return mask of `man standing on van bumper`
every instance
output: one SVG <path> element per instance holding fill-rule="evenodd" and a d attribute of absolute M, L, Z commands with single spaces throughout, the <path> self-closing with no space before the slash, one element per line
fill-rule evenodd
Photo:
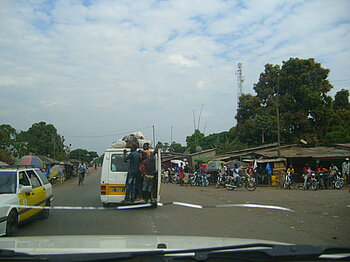
<path fill-rule="evenodd" d="M 139 175 L 139 170 L 140 158 L 139 153 L 135 150 L 137 150 L 137 147 L 134 143 L 131 147 L 131 152 L 128 156 L 126 150 L 124 150 L 124 161 L 130 160 L 130 163 L 127 176 L 126 183 L 126 193 L 125 200 L 121 202 L 124 203 L 133 202 L 135 198 L 135 189 L 136 179 Z"/>

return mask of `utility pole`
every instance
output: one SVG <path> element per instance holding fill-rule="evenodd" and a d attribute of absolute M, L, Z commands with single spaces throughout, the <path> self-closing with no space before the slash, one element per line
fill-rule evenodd
<path fill-rule="evenodd" d="M 278 73 L 277 80 L 277 89 L 276 96 L 277 94 L 276 101 L 276 106 L 277 122 L 277 140 L 278 144 L 277 149 L 277 157 L 279 158 L 281 156 L 280 149 L 280 126 L 279 109 L 279 75 Z"/>
<path fill-rule="evenodd" d="M 170 144 L 170 152 L 172 148 L 173 139 L 172 136 L 173 138 L 173 127 L 171 124 L 171 136 L 170 141 L 171 139 Z"/>
<path fill-rule="evenodd" d="M 242 63 L 238 63 L 237 65 L 237 69 L 235 73 L 236 76 L 237 74 L 237 110 L 238 108 L 239 102 L 239 98 L 242 96 L 243 92 L 243 83 L 245 79 L 245 78 L 242 74 Z"/>
<path fill-rule="evenodd" d="M 155 129 L 154 125 L 152 125 L 153 135 L 153 139 L 154 149 L 156 147 L 155 134 Z"/>
<path fill-rule="evenodd" d="M 201 107 L 198 121 L 198 125 L 197 129 L 199 130 L 200 122 L 201 116 L 203 105 L 202 103 Z"/>
<path fill-rule="evenodd" d="M 206 121 L 203 132 L 204 135 L 205 133 L 206 128 L 207 124 L 207 121 Z"/>
<path fill-rule="evenodd" d="M 195 110 L 193 110 L 193 114 L 194 126 L 194 133 L 196 129 L 195 115 Z"/>

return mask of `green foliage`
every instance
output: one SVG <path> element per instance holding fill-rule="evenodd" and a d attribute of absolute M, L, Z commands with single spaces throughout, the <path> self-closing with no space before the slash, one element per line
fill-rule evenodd
<path fill-rule="evenodd" d="M 71 151 L 68 156 L 69 159 L 74 159 L 82 161 L 89 162 L 89 163 L 93 161 L 94 159 L 98 159 L 98 155 L 96 152 L 92 151 L 88 151 L 84 149 L 76 149 L 72 151 Z"/>
<path fill-rule="evenodd" d="M 228 131 L 222 131 L 224 132 L 210 134 L 206 136 L 198 130 L 193 134 L 187 137 L 186 142 L 187 140 L 187 145 L 190 149 L 192 154 L 196 151 L 196 147 L 199 146 L 204 150 L 216 148 L 218 153 L 222 153 L 239 149 L 246 148 L 246 145 L 240 142 L 236 134 L 235 127 L 233 127 Z"/>
<path fill-rule="evenodd" d="M 183 146 L 179 143 L 174 142 L 169 146 L 169 150 L 172 152 L 178 153 L 182 153 L 185 152 L 186 148 L 186 147 Z"/>
<path fill-rule="evenodd" d="M 183 153 L 186 149 L 186 147 L 183 147 L 180 143 L 176 143 L 175 140 L 170 146 L 169 143 L 165 142 L 164 145 L 162 142 L 158 142 L 157 144 L 157 148 L 161 149 L 164 152 L 168 152 Z"/>
<path fill-rule="evenodd" d="M 0 124 L 0 149 L 1 149 L 5 150 L 14 145 L 15 139 L 15 138 L 17 134 L 16 130 L 10 125 L 6 124 L 2 124 L 1 126 Z"/>
<path fill-rule="evenodd" d="M 314 145 L 325 144 L 327 139 L 325 135 L 332 131 L 332 125 L 336 116 L 334 109 L 344 109 L 349 107 L 348 97 L 349 93 L 344 90 L 337 93 L 336 97 L 336 101 L 333 108 L 333 101 L 331 97 L 326 94 L 333 88 L 327 79 L 329 70 L 322 68 L 320 63 L 316 63 L 314 59 L 305 59 L 291 58 L 281 64 L 283 66 L 267 64 L 258 81 L 254 86 L 256 96 L 250 95 L 244 95 L 240 97 L 237 115 L 237 128 L 236 133 L 241 142 L 252 145 L 277 142 L 277 107 L 279 112 L 281 141 L 288 143 L 298 142 L 301 138 L 307 140 L 309 144 Z M 328 138 L 334 140 L 334 135 L 328 135 Z"/>
<path fill-rule="evenodd" d="M 40 123 L 35 123 L 26 131 L 21 131 L 17 136 L 18 141 L 21 142 L 26 143 L 28 148 L 31 153 L 38 155 L 42 155 L 49 156 L 55 159 L 62 160 L 65 158 L 65 153 L 64 138 L 58 134 L 56 128 L 51 124 L 47 124 L 44 122 L 38 122 Z"/>
<path fill-rule="evenodd" d="M 349 94 L 349 90 L 342 89 L 342 90 L 336 93 L 335 97 L 334 106 L 333 105 L 334 110 L 342 110 L 340 109 L 350 110 Z"/>
<path fill-rule="evenodd" d="M 0 161 L 2 161 L 8 164 L 12 164 L 14 162 L 14 158 L 13 160 L 11 152 L 3 149 L 0 149 Z"/>

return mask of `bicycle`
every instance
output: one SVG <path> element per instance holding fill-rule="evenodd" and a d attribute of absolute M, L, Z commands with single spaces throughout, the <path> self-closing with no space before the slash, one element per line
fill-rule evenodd
<path fill-rule="evenodd" d="M 85 174 L 85 172 L 79 172 L 79 183 L 78 181 L 79 185 L 78 183 L 79 187 L 81 185 L 83 185 L 84 178 Z"/>

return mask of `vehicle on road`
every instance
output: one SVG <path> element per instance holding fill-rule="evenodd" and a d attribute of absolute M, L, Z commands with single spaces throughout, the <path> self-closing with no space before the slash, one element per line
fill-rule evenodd
<path fill-rule="evenodd" d="M 285 175 L 285 179 L 283 184 L 283 188 L 288 189 L 290 189 L 290 187 L 292 184 L 292 175 L 290 171 L 287 171 Z"/>
<path fill-rule="evenodd" d="M 191 186 L 209 186 L 209 181 L 207 177 L 207 174 L 201 174 L 197 172 L 190 174 L 189 178 L 189 182 Z"/>
<path fill-rule="evenodd" d="M 129 153 L 131 148 L 112 148 L 106 150 L 104 156 L 102 167 L 100 185 L 100 198 L 102 203 L 104 207 L 108 207 L 112 205 L 121 205 L 123 200 L 125 199 L 126 189 L 126 181 L 129 165 L 129 160 L 124 161 L 124 149 Z M 161 163 L 160 152 L 155 153 L 157 172 L 156 197 L 157 201 L 151 205 L 155 207 L 160 200 L 161 170 Z M 151 148 L 150 150 L 152 153 L 153 151 Z"/>
<path fill-rule="evenodd" d="M 78 182 L 79 187 L 81 185 L 83 185 L 85 173 L 85 171 L 79 171 Z"/>
<path fill-rule="evenodd" d="M 171 182 L 174 184 L 178 184 L 180 182 L 180 178 L 177 172 L 173 172 L 175 173 L 171 173 Z"/>
<path fill-rule="evenodd" d="M 248 191 L 253 191 L 256 189 L 257 185 L 254 177 L 249 174 L 246 172 L 244 172 L 241 177 L 242 180 L 239 184 L 237 178 L 235 178 L 232 176 L 228 176 L 226 177 L 225 186 L 227 190 L 234 190 L 235 188 L 239 188 L 244 186 Z"/>
<path fill-rule="evenodd" d="M 49 218 L 49 209 L 20 208 L 18 205 L 33 206 L 51 206 L 53 199 L 52 186 L 40 169 L 34 168 L 9 168 L 5 169 L 0 169 L 0 235 L 12 236 L 16 234 L 18 224 L 23 222 L 38 215 L 43 219 Z"/>
<path fill-rule="evenodd" d="M 332 184 L 333 188 L 336 189 L 341 189 L 344 185 L 344 178 L 343 178 L 341 173 L 339 172 L 341 171 L 337 171 L 333 179 Z"/>

